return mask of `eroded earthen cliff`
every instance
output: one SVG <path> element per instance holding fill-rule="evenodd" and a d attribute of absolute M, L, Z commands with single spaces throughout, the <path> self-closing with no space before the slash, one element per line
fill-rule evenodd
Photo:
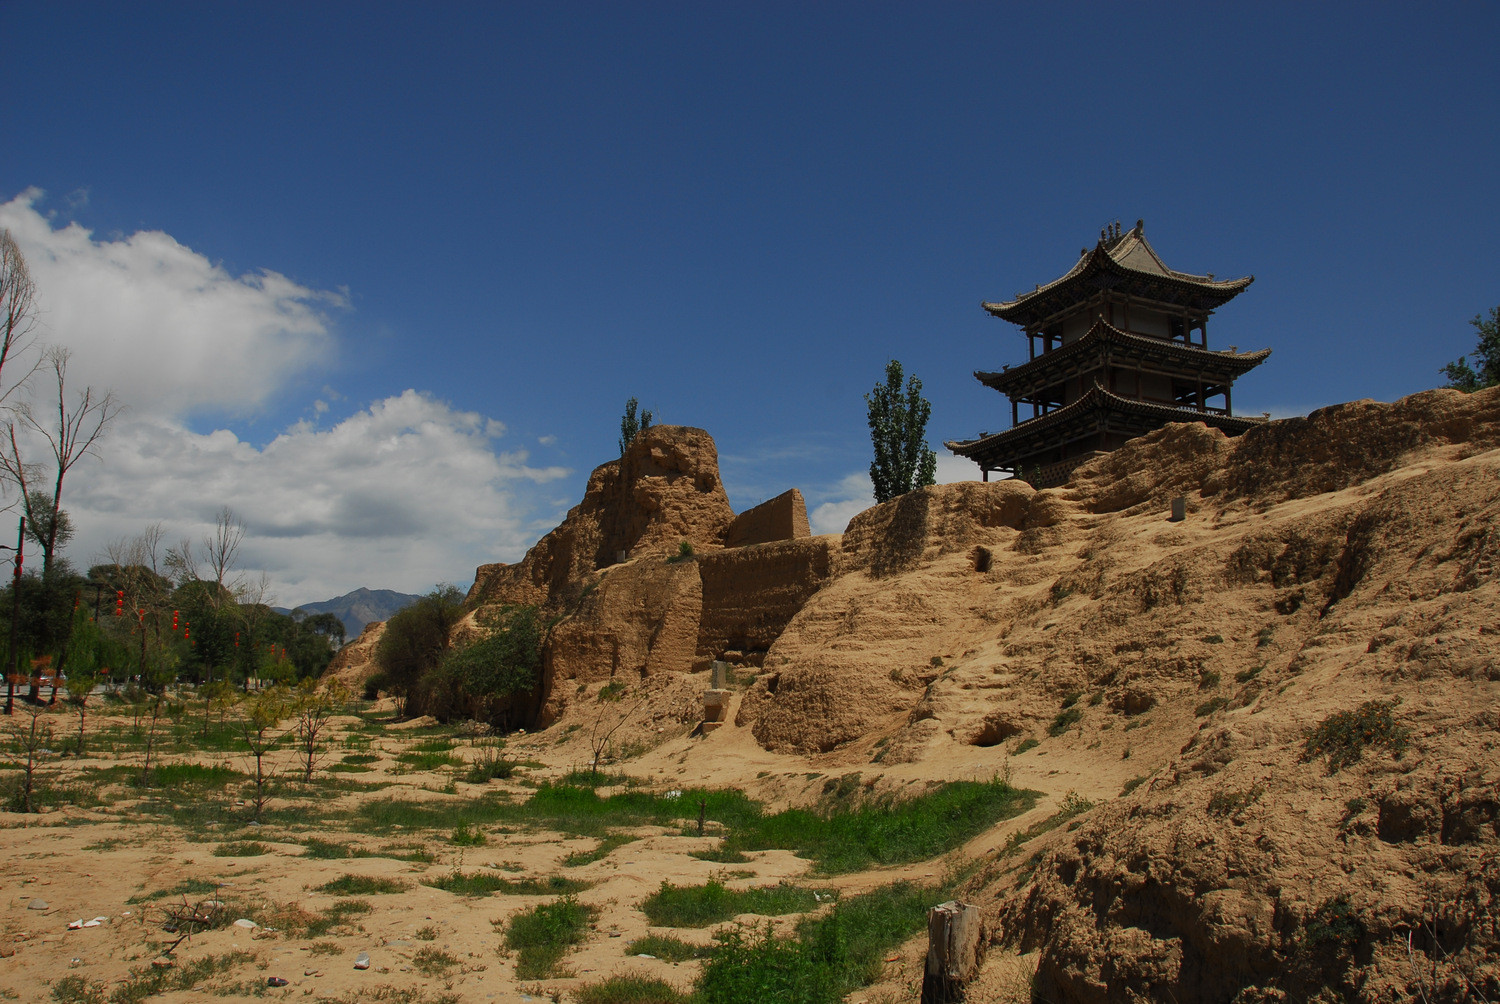
<path fill-rule="evenodd" d="M 1258 428 L 1234 439 L 1198 424 L 1169 425 L 1077 470 L 1066 487 L 1037 492 L 1013 481 L 926 488 L 860 514 L 843 535 L 721 549 L 728 511 L 696 521 L 604 518 L 603 509 L 636 496 L 607 464 L 590 483 L 591 501 L 517 566 L 491 576 L 481 595 L 570 604 L 548 660 L 555 715 L 579 682 L 623 672 L 662 687 L 727 653 L 756 673 L 731 723 L 766 749 L 845 769 L 947 777 L 959 762 L 1012 763 L 1038 788 L 1060 773 L 1087 798 L 1065 824 L 989 851 L 961 894 L 984 904 L 995 938 L 1040 955 L 1036 992 L 1057 1002 L 1347 1000 L 1407 999 L 1417 985 L 1433 1000 L 1465 1000 L 1471 986 L 1499 988 L 1500 744 L 1500 389 L 1469 395 L 1437 390 L 1392 403 L 1356 402 Z M 1357 758 L 1308 754 L 1311 730 L 1373 706 L 1389 716 L 1390 735 L 1346 733 Z M 704 546 L 693 561 L 666 562 L 690 521 Z M 638 527 L 627 565 L 609 568 L 607 544 L 629 540 Z M 692 485 L 707 465 L 684 458 L 673 462 Z M 1187 520 L 1167 520 L 1175 496 L 1186 498 Z"/>

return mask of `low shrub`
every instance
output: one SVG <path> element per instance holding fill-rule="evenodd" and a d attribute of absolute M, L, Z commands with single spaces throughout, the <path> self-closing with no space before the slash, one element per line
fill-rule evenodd
<path fill-rule="evenodd" d="M 449 842 L 456 846 L 484 846 L 487 842 L 487 838 L 482 829 L 472 826 L 467 822 L 462 822 L 450 833 Z"/>
<path fill-rule="evenodd" d="M 1399 759 L 1409 744 L 1409 730 L 1396 721 L 1395 710 L 1400 698 L 1390 701 L 1371 700 L 1352 711 L 1339 712 L 1329 716 L 1305 734 L 1303 762 L 1322 756 L 1328 757 L 1328 772 L 1332 774 L 1359 761 L 1366 747 L 1383 747 Z"/>
<path fill-rule="evenodd" d="M 698 998 L 705 1004 L 738 1004 L 775 1001 L 779 1004 L 836 1004 L 844 998 L 844 981 L 837 960 L 841 954 L 836 944 L 819 953 L 798 940 L 775 937 L 773 926 L 768 922 L 763 929 L 736 927 L 716 933 L 713 953 L 705 963 L 697 985 Z"/>
<path fill-rule="evenodd" d="M 1082 718 L 1082 713 L 1080 709 L 1068 707 L 1057 715 L 1048 728 L 1048 735 L 1055 737 L 1061 735 Z"/>
<path fill-rule="evenodd" d="M 1258 784 L 1244 790 L 1223 790 L 1215 792 L 1208 802 L 1207 811 L 1212 815 L 1222 817 L 1232 815 L 1257 801 L 1265 792 L 1264 786 Z"/>
<path fill-rule="evenodd" d="M 547 979 L 553 975 L 557 965 L 568 948 L 585 940 L 589 924 L 597 912 L 593 907 L 580 903 L 570 895 L 552 902 L 541 904 L 512 916 L 506 926 L 505 946 L 518 953 L 515 969 L 516 978 L 523 980 Z"/>
<path fill-rule="evenodd" d="M 460 960 L 443 950 L 428 946 L 417 951 L 412 959 L 412 966 L 418 973 L 429 978 L 442 978 L 461 966 Z"/>
<path fill-rule="evenodd" d="M 1196 717 L 1206 717 L 1223 708 L 1227 707 L 1230 703 L 1229 699 L 1222 696 L 1218 696 L 1197 705 L 1194 712 Z"/>

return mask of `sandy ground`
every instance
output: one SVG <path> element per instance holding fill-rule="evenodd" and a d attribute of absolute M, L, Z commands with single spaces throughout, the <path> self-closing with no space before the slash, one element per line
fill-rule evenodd
<path fill-rule="evenodd" d="M 175 936 L 161 929 L 184 896 L 141 900 L 190 879 L 214 884 L 229 911 L 267 917 L 269 903 L 320 914 L 342 897 L 314 891 L 343 874 L 393 879 L 408 886 L 402 893 L 361 896 L 373 909 L 314 939 L 271 928 L 231 926 L 194 935 L 170 953 L 178 973 L 200 960 L 242 951 L 246 956 L 189 986 L 152 997 L 163 1001 L 262 996 L 269 999 L 441 1001 L 568 999 L 569 989 L 616 974 L 641 974 L 689 988 L 698 965 L 626 956 L 625 945 L 649 933 L 670 933 L 692 943 L 710 943 L 712 931 L 652 929 L 636 906 L 663 881 L 696 885 L 718 876 L 733 888 L 803 879 L 810 865 L 785 850 L 753 853 L 749 864 L 724 865 L 688 856 L 715 845 L 715 837 L 685 836 L 680 828 L 644 827 L 627 831 L 638 838 L 585 867 L 562 867 L 566 855 L 595 848 L 597 840 L 487 825 L 484 846 L 456 848 L 445 831 L 372 835 L 337 824 L 248 824 L 250 805 L 230 805 L 222 819 L 194 828 L 131 811 L 148 793 L 123 783 L 98 789 L 103 805 L 54 804 L 35 814 L 0 813 L 0 887 L 4 892 L 0 953 L 0 995 L 16 1000 L 50 1000 L 64 976 L 98 983 L 107 997 L 159 958 Z M 811 800 L 828 778 L 868 767 L 868 757 L 851 754 L 806 758 L 767 753 L 744 728 L 729 726 L 705 737 L 657 736 L 657 748 L 618 767 L 664 791 L 679 785 L 739 786 L 775 807 Z M 501 927 L 509 915 L 554 897 L 505 895 L 467 898 L 419 883 L 459 868 L 512 878 L 562 876 L 595 883 L 578 897 L 600 911 L 589 939 L 564 960 L 570 978 L 519 982 L 501 943 Z M 336 794 L 329 808 L 348 809 L 370 798 L 445 798 L 454 768 L 403 773 L 396 756 L 434 733 L 428 728 L 393 725 L 372 736 L 356 718 L 340 718 L 329 738 L 329 765 L 365 741 L 380 760 L 368 773 L 338 775 L 366 785 L 387 781 L 385 789 Z M 531 783 L 588 763 L 587 727 L 569 730 L 566 720 L 543 733 L 510 737 L 505 756 L 539 765 L 482 786 L 456 782 L 459 798 L 501 789 L 524 799 Z M 1008 768 L 1003 750 L 959 747 L 950 762 L 896 765 L 884 777 L 893 786 L 938 776 L 988 778 Z M 1118 790 L 1118 783 L 1058 760 L 1052 767 L 1043 759 L 1011 770 L 1016 783 L 1052 792 Z M 915 999 L 926 936 L 890 953 L 885 980 L 849 999 L 868 1001 Z M 942 860 L 805 882 L 852 893 L 899 879 L 938 880 L 953 863 Z M 424 849 L 435 859 L 428 864 L 377 856 L 330 860 L 306 857 L 304 842 L 313 837 L 373 851 Z M 138 751 L 113 759 L 49 757 L 43 766 L 42 783 L 64 786 L 86 769 L 141 763 Z M 1033 810 L 980 836 L 954 858 L 982 854 L 1052 810 L 1054 793 Z M 194 762 L 249 771 L 249 758 L 237 753 L 169 751 L 164 762 Z M 413 961 L 423 949 L 437 949 L 454 960 L 444 973 L 423 972 Z M 89 720 L 90 733 L 128 732 L 132 719 L 95 713 Z M 246 857 L 216 857 L 215 848 L 245 840 L 265 844 L 268 852 Z M 77 716 L 59 710 L 50 715 L 61 747 L 70 746 Z M 459 736 L 453 755 L 473 759 L 475 739 Z M 1006 963 L 986 970 L 1020 987 Z M 69 931 L 69 922 L 96 918 L 99 926 Z M 369 954 L 370 969 L 353 968 L 360 952 Z M 283 751 L 276 766 L 290 773 L 291 755 Z M 268 987 L 271 976 L 287 980 L 285 988 Z M 184 897 L 191 902 L 214 899 L 211 893 Z"/>

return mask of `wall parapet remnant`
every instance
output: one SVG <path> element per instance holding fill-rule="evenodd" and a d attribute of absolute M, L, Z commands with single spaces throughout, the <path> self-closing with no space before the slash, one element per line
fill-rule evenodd
<path fill-rule="evenodd" d="M 807 538 L 811 536 L 805 501 L 799 489 L 793 488 L 738 515 L 731 524 L 726 535 L 726 546 L 733 548 L 773 542 Z"/>

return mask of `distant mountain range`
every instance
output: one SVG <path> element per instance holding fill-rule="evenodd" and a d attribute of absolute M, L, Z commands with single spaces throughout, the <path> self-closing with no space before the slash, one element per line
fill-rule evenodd
<path fill-rule="evenodd" d="M 323 613 L 334 613 L 344 625 L 350 639 L 357 637 L 367 623 L 384 620 L 421 597 L 417 595 L 400 593 L 392 590 L 373 590 L 362 587 L 341 596 L 324 601 L 299 605 L 300 609 L 310 614 Z M 289 614 L 291 609 L 276 607 L 277 612 Z"/>

